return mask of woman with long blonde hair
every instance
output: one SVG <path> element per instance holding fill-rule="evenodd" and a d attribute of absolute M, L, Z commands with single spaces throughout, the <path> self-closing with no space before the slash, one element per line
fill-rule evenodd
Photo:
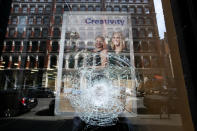
<path fill-rule="evenodd" d="M 114 50 L 116 54 L 118 54 L 124 50 L 125 49 L 125 45 L 124 38 L 121 32 L 114 32 L 112 36 L 111 45 L 112 50 Z"/>

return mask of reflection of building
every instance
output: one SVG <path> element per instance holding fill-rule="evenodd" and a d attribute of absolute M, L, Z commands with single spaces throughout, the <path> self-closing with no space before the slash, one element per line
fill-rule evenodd
<path fill-rule="evenodd" d="M 68 0 L 67 4 L 61 0 L 13 0 L 11 7 L 11 14 L 10 16 L 5 39 L 3 44 L 2 51 L 3 52 L 0 57 L 1 79 L 5 82 L 1 84 L 1 88 L 13 87 L 25 85 L 36 86 L 54 87 L 55 83 L 58 59 L 59 43 L 61 28 L 62 17 L 64 11 L 101 11 L 124 12 L 130 12 L 132 19 L 133 35 L 134 41 L 133 45 L 135 54 L 135 65 L 142 78 L 147 77 L 152 78 L 156 75 L 164 75 L 164 67 L 162 63 L 160 47 L 160 42 L 157 29 L 156 17 L 155 14 L 153 0 L 87 0 L 89 1 L 81 0 Z M 67 54 L 65 62 L 63 64 L 69 68 L 77 67 L 75 56 Z M 83 48 L 83 43 L 77 47 Z M 87 46 L 92 45 L 92 43 L 86 43 Z M 76 46 L 71 47 L 75 48 Z"/>

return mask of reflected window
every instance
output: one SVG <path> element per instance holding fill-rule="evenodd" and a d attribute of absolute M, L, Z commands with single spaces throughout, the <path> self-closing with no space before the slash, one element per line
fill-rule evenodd
<path fill-rule="evenodd" d="M 21 56 L 21 66 L 19 67 L 24 68 L 25 68 L 27 60 L 27 57 L 25 56 Z"/>
<path fill-rule="evenodd" d="M 32 44 L 32 51 L 35 52 L 38 50 L 38 42 L 37 41 L 33 41 Z"/>
<path fill-rule="evenodd" d="M 139 33 L 139 37 L 145 37 L 145 30 L 143 29 L 141 29 Z"/>
<path fill-rule="evenodd" d="M 42 37 L 46 38 L 47 36 L 48 38 L 48 29 L 46 28 L 45 27 L 42 31 Z"/>
<path fill-rule="evenodd" d="M 15 44 L 15 49 L 14 47 L 15 52 L 19 52 L 20 51 L 21 43 L 20 41 L 16 41 Z"/>
<path fill-rule="evenodd" d="M 50 21 L 49 17 L 44 17 L 43 22 L 45 24 L 49 24 L 50 22 Z"/>
<path fill-rule="evenodd" d="M 151 64 L 152 68 L 157 68 L 159 64 L 159 60 L 157 56 L 152 56 L 151 59 Z"/>
<path fill-rule="evenodd" d="M 14 37 L 15 33 L 15 29 L 14 28 L 10 28 L 9 31 L 9 37 Z"/>
<path fill-rule="evenodd" d="M 64 11 L 70 11 L 70 7 L 69 7 L 66 5 L 64 5 Z"/>
<path fill-rule="evenodd" d="M 144 56 L 143 59 L 143 64 L 144 68 L 150 68 L 151 67 L 150 58 L 149 56 Z"/>
<path fill-rule="evenodd" d="M 127 12 L 127 8 L 128 7 L 124 6 L 121 8 L 122 12 Z"/>
<path fill-rule="evenodd" d="M 136 3 L 141 3 L 141 0 L 136 0 Z"/>
<path fill-rule="evenodd" d="M 5 68 L 7 68 L 9 63 L 9 57 L 7 56 L 3 56 L 3 61 L 5 62 L 4 67 Z"/>
<path fill-rule="evenodd" d="M 121 0 L 121 3 L 126 3 L 126 0 Z"/>
<path fill-rule="evenodd" d="M 37 17 L 36 20 L 36 24 L 42 24 L 42 18 L 41 17 Z"/>
<path fill-rule="evenodd" d="M 62 6 L 57 6 L 56 9 L 56 13 L 62 13 Z"/>
<path fill-rule="evenodd" d="M 117 6 L 115 6 L 114 9 L 114 11 L 120 11 L 120 8 Z"/>
<path fill-rule="evenodd" d="M 141 56 L 135 56 L 134 61 L 135 59 L 135 67 L 138 68 L 142 68 L 142 63 Z"/>
<path fill-rule="evenodd" d="M 139 18 L 138 20 L 138 24 L 143 25 L 144 23 L 144 19 L 143 18 Z"/>
<path fill-rule="evenodd" d="M 145 53 L 146 52 L 148 51 L 148 43 L 144 41 L 141 43 L 142 49 Z"/>
<path fill-rule="evenodd" d="M 26 36 L 27 38 L 31 37 L 32 29 L 26 29 Z"/>
<path fill-rule="evenodd" d="M 28 7 L 24 6 L 22 8 L 22 13 L 27 13 L 27 8 Z"/>
<path fill-rule="evenodd" d="M 38 56 L 38 68 L 44 68 L 44 56 Z"/>
<path fill-rule="evenodd" d="M 22 28 L 17 28 L 17 37 L 21 38 L 23 35 L 23 33 L 24 29 Z"/>
<path fill-rule="evenodd" d="M 43 8 L 44 7 L 40 6 L 38 8 L 38 13 L 43 13 Z"/>
<path fill-rule="evenodd" d="M 138 33 L 137 29 L 134 28 L 132 31 L 133 33 L 133 38 L 137 38 L 138 37 Z"/>
<path fill-rule="evenodd" d="M 36 67 L 35 66 L 36 60 L 35 56 L 30 56 L 30 63 L 29 67 L 32 68 Z"/>
<path fill-rule="evenodd" d="M 140 14 L 142 14 L 142 10 L 143 12 L 142 7 L 138 7 L 137 9 L 137 13 Z"/>
<path fill-rule="evenodd" d="M 10 52 L 12 48 L 12 42 L 10 41 L 8 42 L 6 42 L 6 52 Z"/>
<path fill-rule="evenodd" d="M 60 33 L 60 30 L 57 28 L 55 28 L 53 32 L 53 36 L 55 37 L 59 37 Z"/>
<path fill-rule="evenodd" d="M 101 11 L 101 7 L 100 6 L 96 6 L 96 11 Z"/>
<path fill-rule="evenodd" d="M 112 7 L 111 6 L 107 6 L 106 9 L 106 11 L 112 11 Z"/>
<path fill-rule="evenodd" d="M 55 19 L 55 20 L 54 24 L 58 24 L 57 25 L 61 23 L 61 17 L 60 16 L 56 16 Z"/>
<path fill-rule="evenodd" d="M 72 11 L 78 11 L 78 7 L 77 6 L 73 6 L 72 9 Z"/>
<path fill-rule="evenodd" d="M 132 19 L 132 25 L 136 25 L 137 23 L 137 22 L 136 18 L 132 17 L 131 21 Z"/>
<path fill-rule="evenodd" d="M 28 41 L 24 41 L 23 44 L 23 52 L 28 52 L 30 49 L 30 42 Z"/>
<path fill-rule="evenodd" d="M 32 17 L 31 16 L 28 20 L 28 24 L 34 24 L 34 18 Z"/>
<path fill-rule="evenodd" d="M 88 9 L 88 11 L 93 11 L 93 6 L 89 6 Z"/>
<path fill-rule="evenodd" d="M 146 24 L 149 25 L 151 25 L 152 21 L 151 18 L 147 18 L 146 20 Z"/>
<path fill-rule="evenodd" d="M 134 52 L 139 52 L 141 49 L 140 43 L 138 41 L 134 41 L 133 44 L 134 48 Z"/>
<path fill-rule="evenodd" d="M 26 24 L 26 17 L 24 16 L 20 16 L 19 19 L 19 23 L 23 25 L 24 24 Z"/>
<path fill-rule="evenodd" d="M 46 48 L 47 50 L 46 46 L 47 48 L 46 43 L 47 45 L 46 41 L 41 41 L 39 48 L 39 51 L 42 52 L 46 52 Z"/>
<path fill-rule="evenodd" d="M 51 7 L 50 6 L 46 6 L 45 11 L 46 13 L 50 13 L 51 11 Z"/>
<path fill-rule="evenodd" d="M 149 0 L 144 0 L 144 3 L 149 3 Z"/>
<path fill-rule="evenodd" d="M 130 7 L 129 10 L 130 13 L 133 14 L 135 13 L 135 8 L 134 7 Z"/>
<path fill-rule="evenodd" d="M 11 22 L 11 24 L 17 24 L 17 17 L 12 17 Z"/>
<path fill-rule="evenodd" d="M 128 0 L 129 3 L 133 3 L 135 1 L 133 0 Z"/>
<path fill-rule="evenodd" d="M 118 3 L 120 1 L 118 0 L 114 0 L 114 3 Z"/>
<path fill-rule="evenodd" d="M 78 67 L 82 67 L 83 65 L 83 57 L 81 55 L 78 59 Z"/>
<path fill-rule="evenodd" d="M 19 6 L 18 5 L 14 5 L 13 9 L 14 13 L 19 13 Z"/>
<path fill-rule="evenodd" d="M 155 42 L 150 42 L 149 45 L 149 50 L 152 52 L 156 52 L 157 50 L 157 46 Z"/>
<path fill-rule="evenodd" d="M 153 31 L 152 30 L 148 30 L 148 37 L 152 38 L 153 36 Z"/>
<path fill-rule="evenodd" d="M 36 28 L 34 31 L 34 37 L 40 37 L 40 29 Z"/>
<path fill-rule="evenodd" d="M 147 7 L 144 8 L 145 14 L 150 14 L 150 9 Z"/>
<path fill-rule="evenodd" d="M 59 48 L 59 46 L 58 42 L 53 42 L 52 45 L 52 50 L 53 52 L 57 52 Z"/>
<path fill-rule="evenodd" d="M 86 7 L 84 6 L 80 6 L 80 11 L 86 11 Z"/>
<path fill-rule="evenodd" d="M 12 61 L 11 68 L 16 68 L 18 63 L 18 56 L 12 56 Z"/>
<path fill-rule="evenodd" d="M 35 13 L 35 7 L 30 7 L 30 13 Z"/>
<path fill-rule="evenodd" d="M 72 56 L 70 56 L 68 62 L 69 60 L 69 68 L 74 68 L 74 63 L 75 65 L 74 61 L 74 57 Z"/>

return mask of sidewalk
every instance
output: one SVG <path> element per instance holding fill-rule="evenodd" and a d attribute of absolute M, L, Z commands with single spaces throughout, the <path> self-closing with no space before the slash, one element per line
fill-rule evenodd
<path fill-rule="evenodd" d="M 164 125 L 169 126 L 182 126 L 181 116 L 178 114 L 172 114 L 171 113 L 170 118 L 162 118 L 161 120 L 159 115 L 154 115 L 156 114 L 152 115 L 150 114 L 148 115 L 138 115 L 137 117 L 127 118 L 133 125 L 161 125 L 166 126 Z M 31 120 L 46 121 L 44 120 L 48 121 L 52 121 L 65 120 L 69 120 L 73 119 L 73 117 L 57 116 L 28 116 L 24 117 L 20 116 L 18 117 L 4 118 L 0 118 L 0 121 L 5 120 Z"/>

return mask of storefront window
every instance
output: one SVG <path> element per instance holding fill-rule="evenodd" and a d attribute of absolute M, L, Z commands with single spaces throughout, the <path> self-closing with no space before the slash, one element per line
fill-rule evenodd
<path fill-rule="evenodd" d="M 183 26 L 189 19 L 179 22 L 174 20 L 180 17 L 187 16 L 183 14 L 176 15 L 176 9 L 171 5 L 175 4 L 169 0 L 15 0 L 11 1 L 0 2 L 0 9 L 2 9 L 0 25 L 0 98 L 2 101 L 0 105 L 0 121 L 2 130 L 31 130 L 32 126 L 36 130 L 106 130 L 113 128 L 113 130 L 140 130 L 144 131 L 155 130 L 186 130 L 187 126 L 189 131 L 193 128 L 189 105 L 191 101 L 190 89 L 193 86 L 187 83 L 191 78 L 186 72 L 190 70 L 185 67 L 188 63 L 181 59 L 187 56 L 180 53 L 185 45 L 180 45 L 185 42 L 181 40 L 188 30 L 194 31 L 186 25 L 180 31 L 178 26 Z M 188 14 L 188 17 L 194 16 L 194 14 Z M 7 2 L 7 6 L 2 6 Z M 191 7 L 189 13 L 193 11 Z M 193 20 L 190 24 L 194 24 Z"/>

